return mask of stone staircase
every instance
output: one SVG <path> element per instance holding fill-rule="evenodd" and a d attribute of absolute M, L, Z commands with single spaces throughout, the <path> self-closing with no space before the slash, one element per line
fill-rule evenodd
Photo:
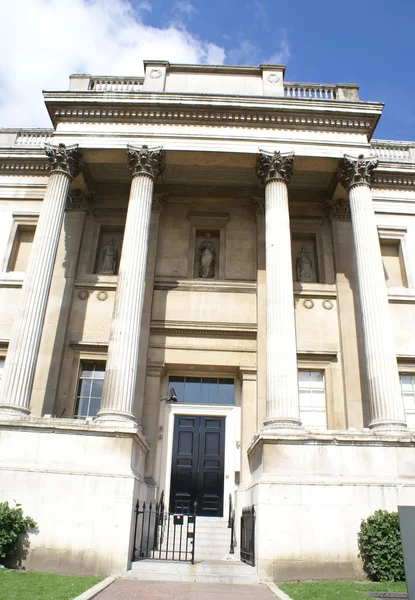
<path fill-rule="evenodd" d="M 145 580 L 153 580 L 215 583 L 250 584 L 258 583 L 256 568 L 245 564 L 238 560 L 239 548 L 235 548 L 235 555 L 229 555 L 230 539 L 230 530 L 227 526 L 227 520 L 222 518 L 198 517 L 196 523 L 195 564 L 170 560 L 150 560 L 146 559 L 133 562 L 132 567 L 127 573 L 127 577 Z M 174 545 L 178 549 L 178 540 Z"/>
<path fill-rule="evenodd" d="M 189 563 L 172 561 L 146 560 L 133 562 L 131 569 L 126 574 L 126 578 L 134 578 L 143 580 L 162 581 L 175 581 L 208 583 L 247 584 L 254 584 L 258 583 L 256 568 L 242 563 L 238 560 L 210 560 L 196 561 L 194 565 Z"/>

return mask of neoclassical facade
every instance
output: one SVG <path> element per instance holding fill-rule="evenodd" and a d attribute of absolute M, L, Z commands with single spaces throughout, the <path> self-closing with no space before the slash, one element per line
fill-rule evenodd
<path fill-rule="evenodd" d="M 361 520 L 377 509 L 415 503 L 415 219 L 415 143 L 373 140 L 383 104 L 359 101 L 358 86 L 289 83 L 283 66 L 218 67 L 146 62 L 144 78 L 70 76 L 69 91 L 43 93 L 53 127 L 43 130 L 0 130 L 0 500 L 17 501 L 39 523 L 24 564 L 32 569 L 94 574 L 122 574 L 131 568 L 136 502 L 156 502 L 163 491 L 170 511 L 184 511 L 196 501 L 200 523 L 225 524 L 231 497 L 236 513 L 236 554 L 240 546 L 238 522 L 244 508 L 255 507 L 255 569 L 261 581 L 318 577 L 354 577 L 362 573 L 356 538 Z"/>

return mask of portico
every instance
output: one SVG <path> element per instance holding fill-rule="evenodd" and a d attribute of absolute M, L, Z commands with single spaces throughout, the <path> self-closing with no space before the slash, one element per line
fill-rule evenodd
<path fill-rule="evenodd" d="M 411 395 L 415 380 L 415 350 L 409 325 L 413 318 L 412 223 L 408 208 L 415 199 L 409 179 L 415 163 L 412 146 L 405 150 L 405 185 L 397 184 L 395 149 L 370 142 L 383 107 L 358 100 L 357 86 L 305 86 L 285 82 L 282 66 L 200 68 L 147 62 L 145 77 L 132 84 L 124 79 L 72 77 L 69 91 L 44 94 L 54 128 L 32 141 L 0 133 L 0 239 L 10 240 L 1 247 L 0 302 L 6 308 L 0 324 L 0 357 L 6 360 L 0 399 L 0 451 L 4 464 L 6 498 L 16 498 L 40 525 L 39 535 L 31 538 L 30 568 L 39 568 L 53 555 L 51 569 L 93 573 L 125 573 L 130 566 L 135 502 L 157 502 L 163 490 L 171 505 L 197 500 L 206 519 L 226 520 L 231 495 L 238 525 L 243 510 L 255 508 L 256 566 L 261 580 L 318 573 L 329 563 L 329 576 L 360 574 L 355 541 L 358 522 L 373 510 L 413 501 Z M 64 495 L 65 524 L 51 508 Z M 186 77 L 186 92 L 179 88 Z"/>

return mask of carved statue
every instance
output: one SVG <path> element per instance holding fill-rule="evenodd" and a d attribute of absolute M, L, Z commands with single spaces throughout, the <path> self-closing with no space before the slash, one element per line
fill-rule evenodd
<path fill-rule="evenodd" d="M 111 238 L 104 248 L 102 254 L 102 261 L 99 273 L 110 274 L 115 274 L 117 262 L 118 254 L 118 249 Z"/>
<path fill-rule="evenodd" d="M 297 281 L 302 282 L 309 282 L 313 280 L 312 271 L 312 261 L 306 248 L 303 244 L 300 251 L 297 256 L 296 263 L 296 269 Z"/>
<path fill-rule="evenodd" d="M 199 276 L 202 278 L 213 278 L 215 275 L 215 264 L 216 254 L 213 242 L 211 240 L 211 235 L 208 231 L 205 235 L 206 240 L 203 240 L 199 247 Z"/>

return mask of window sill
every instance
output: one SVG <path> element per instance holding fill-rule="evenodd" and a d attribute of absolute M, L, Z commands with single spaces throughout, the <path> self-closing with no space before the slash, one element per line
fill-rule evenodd
<path fill-rule="evenodd" d="M 25 276 L 24 272 L 11 271 L 9 272 L 0 272 L 0 287 L 8 287 L 21 288 L 23 284 Z"/>
<path fill-rule="evenodd" d="M 75 281 L 75 288 L 90 289 L 94 289 L 115 290 L 117 286 L 118 279 L 118 275 L 91 274 L 84 277 L 85 278 L 80 278 Z"/>
<path fill-rule="evenodd" d="M 192 279 L 184 278 L 162 277 L 156 277 L 154 287 L 155 290 L 199 291 L 202 292 L 210 291 L 219 292 L 256 293 L 257 287 L 256 281 L 207 279 L 197 278 Z"/>
<path fill-rule="evenodd" d="M 335 284 L 331 284 L 312 282 L 294 282 L 293 285 L 294 296 L 299 297 L 324 298 L 337 298 L 337 288 Z"/>
<path fill-rule="evenodd" d="M 415 288 L 394 287 L 387 288 L 388 292 L 388 299 L 390 303 L 415 303 Z"/>

